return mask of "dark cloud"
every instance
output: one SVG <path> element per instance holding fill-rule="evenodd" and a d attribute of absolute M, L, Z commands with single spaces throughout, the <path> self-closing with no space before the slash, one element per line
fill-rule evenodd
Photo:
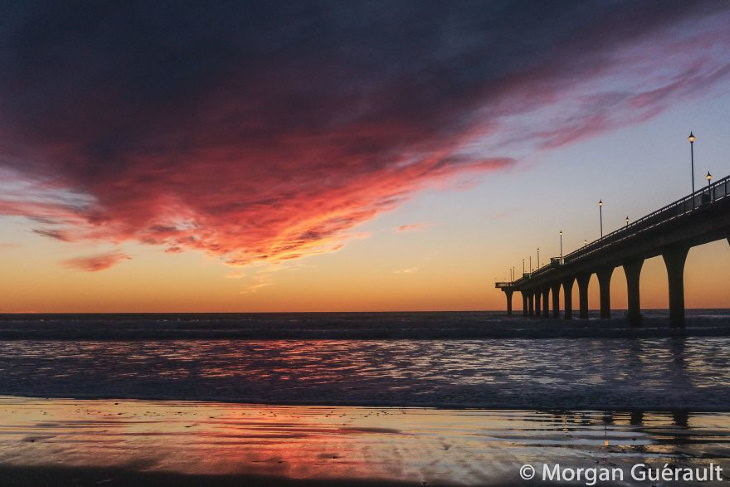
<path fill-rule="evenodd" d="M 65 242 L 69 242 L 73 240 L 62 230 L 46 229 L 34 229 L 33 232 L 43 236 L 49 237 L 49 238 Z"/>
<path fill-rule="evenodd" d="M 564 105 L 571 107 L 558 117 L 569 135 L 562 143 L 658 113 L 670 99 L 685 96 L 690 81 L 708 86 L 727 78 L 727 56 L 712 53 L 727 48 L 727 2 L 662 2 L 374 1 L 348 2 L 307 0 L 286 2 L 16 2 L 0 6 L 0 165 L 23 181 L 35 181 L 34 193 L 28 201 L 0 197 L 0 212 L 43 219 L 64 228 L 38 229 L 39 233 L 64 240 L 136 241 L 163 246 L 170 252 L 198 248 L 241 264 L 257 260 L 283 260 L 337 247 L 350 228 L 396 206 L 420 187 L 469 171 L 495 171 L 515 161 L 493 149 L 520 132 L 523 146 L 555 147 L 556 124 L 544 125 L 534 113 Z M 666 76 L 627 85 L 609 102 L 603 89 L 590 90 L 604 76 L 628 76 L 647 58 L 616 57 L 634 45 L 653 46 L 650 56 L 667 55 L 678 30 L 689 33 L 680 39 L 707 45 L 704 69 L 691 71 L 685 63 L 672 63 Z M 684 47 L 672 59 L 687 60 L 689 47 Z M 67 196 L 47 198 L 56 191 Z"/>

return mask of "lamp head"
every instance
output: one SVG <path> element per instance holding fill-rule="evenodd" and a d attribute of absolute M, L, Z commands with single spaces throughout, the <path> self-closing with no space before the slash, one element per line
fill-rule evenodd
<path fill-rule="evenodd" d="M 712 178 L 712 176 L 708 170 L 708 172 L 706 176 L 707 181 L 710 182 Z"/>
<path fill-rule="evenodd" d="M 688 137 L 688 141 L 692 144 L 695 142 L 696 138 L 691 131 L 690 134 Z"/>

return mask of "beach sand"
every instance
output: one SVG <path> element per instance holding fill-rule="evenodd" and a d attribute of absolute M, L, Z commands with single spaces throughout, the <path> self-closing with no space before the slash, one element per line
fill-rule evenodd
<path fill-rule="evenodd" d="M 660 467 L 665 464 L 701 467 L 715 463 L 730 472 L 730 448 L 726 439 L 730 430 L 730 413 L 643 412 L 547 411 L 299 406 L 270 406 L 201 402 L 120 400 L 44 399 L 7 396 L 0 399 L 0 477 L 3 485 L 43 486 L 148 485 L 324 486 L 431 485 L 552 485 L 543 481 L 523 482 L 518 473 L 521 465 L 532 464 L 539 472 L 543 465 L 559 464 L 572 468 L 621 468 L 628 478 L 631 465 L 642 462 Z M 626 479 L 614 485 L 651 485 Z M 721 483 L 704 482 L 696 485 L 726 485 Z"/>

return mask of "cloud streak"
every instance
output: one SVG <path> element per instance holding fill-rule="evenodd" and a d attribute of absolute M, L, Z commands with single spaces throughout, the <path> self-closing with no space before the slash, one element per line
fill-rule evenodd
<path fill-rule="evenodd" d="M 67 267 L 88 272 L 95 272 L 107 269 L 115 265 L 121 261 L 130 259 L 130 257 L 124 253 L 119 251 L 112 251 L 106 253 L 83 257 L 71 258 L 62 262 Z"/>
<path fill-rule="evenodd" d="M 422 231 L 431 226 L 431 223 L 416 223 L 412 224 L 406 224 L 398 226 L 395 230 L 397 233 L 412 232 L 418 232 Z"/>
<path fill-rule="evenodd" d="M 519 151 L 548 149 L 657 114 L 673 101 L 728 79 L 727 2 L 696 2 L 691 10 L 680 4 L 581 2 L 384 2 L 242 2 L 229 5 L 162 1 L 140 7 L 132 2 L 89 3 L 82 8 L 60 3 L 28 2 L 3 7 L 0 59 L 0 170 L 3 176 L 0 214 L 29 217 L 37 233 L 61 241 L 140 242 L 173 251 L 200 250 L 234 265 L 285 261 L 341 248 L 357 225 L 394 208 L 424 187 L 442 185 L 464 175 L 497 171 L 514 164 Z M 97 271 L 121 260 L 119 256 L 86 263 L 82 259 L 71 267 Z"/>

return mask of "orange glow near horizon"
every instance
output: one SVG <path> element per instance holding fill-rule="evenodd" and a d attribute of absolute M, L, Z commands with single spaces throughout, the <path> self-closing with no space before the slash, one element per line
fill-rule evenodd
<path fill-rule="evenodd" d="M 34 261 L 28 263 L 23 256 L 34 249 L 23 248 L 5 249 L 4 268 L 7 278 L 0 283 L 0 293 L 3 297 L 0 312 L 77 313 L 94 312 L 222 312 L 395 311 L 441 311 L 504 310 L 505 300 L 502 292 L 494 288 L 487 269 L 500 266 L 502 262 L 481 260 L 479 245 L 459 243 L 458 250 L 429 254 L 421 233 L 394 234 L 387 249 L 381 248 L 384 243 L 369 239 L 355 242 L 338 252 L 281 265 L 232 268 L 196 253 L 165 254 L 152 247 L 137 247 L 134 259 L 101 272 L 80 272 L 57 265 L 57 256 L 36 249 Z M 730 248 L 725 240 L 694 248 L 689 253 L 685 270 L 685 300 L 688 308 L 730 308 Z M 642 309 L 666 309 L 668 301 L 666 272 L 661 257 L 645 261 L 641 279 Z M 612 309 L 626 309 L 626 285 L 623 270 L 617 267 L 612 277 Z M 598 285 L 594 274 L 589 287 L 589 307 L 598 309 Z M 513 300 L 515 309 L 521 309 L 521 296 L 517 292 Z M 573 302 L 578 304 L 577 285 L 573 289 Z M 385 251 L 388 257 L 376 257 L 375 250 Z"/>
<path fill-rule="evenodd" d="M 686 196 L 695 185 L 705 188 L 704 173 L 713 173 L 715 184 L 727 177 L 730 72 L 727 68 L 729 4 L 715 1 L 691 10 L 678 5 L 605 4 L 545 6 L 537 2 L 523 12 L 442 1 L 427 9 L 417 2 L 385 14 L 365 1 L 342 9 L 337 2 L 312 8 L 301 2 L 253 9 L 244 4 L 177 5 L 174 14 L 151 3 L 142 8 L 121 1 L 77 10 L 50 3 L 40 7 L 18 3 L 7 25 L 0 26 L 2 78 L 0 82 L 0 287 L 0 313 L 504 310 L 504 297 L 493 285 L 541 246 L 544 260 L 559 255 L 558 231 L 562 230 L 566 252 L 600 236 L 598 201 L 602 201 L 601 228 L 609 232 Z M 725 241 L 691 251 L 686 271 L 686 306 L 730 308 L 730 255 Z M 666 278 L 662 265 L 648 261 L 641 283 L 644 308 L 666 307 Z M 626 307 L 620 268 L 614 277 L 613 308 Z M 698 138 L 691 144 L 694 173 L 690 182 L 690 130 Z M 598 305 L 593 285 L 590 307 Z"/>

